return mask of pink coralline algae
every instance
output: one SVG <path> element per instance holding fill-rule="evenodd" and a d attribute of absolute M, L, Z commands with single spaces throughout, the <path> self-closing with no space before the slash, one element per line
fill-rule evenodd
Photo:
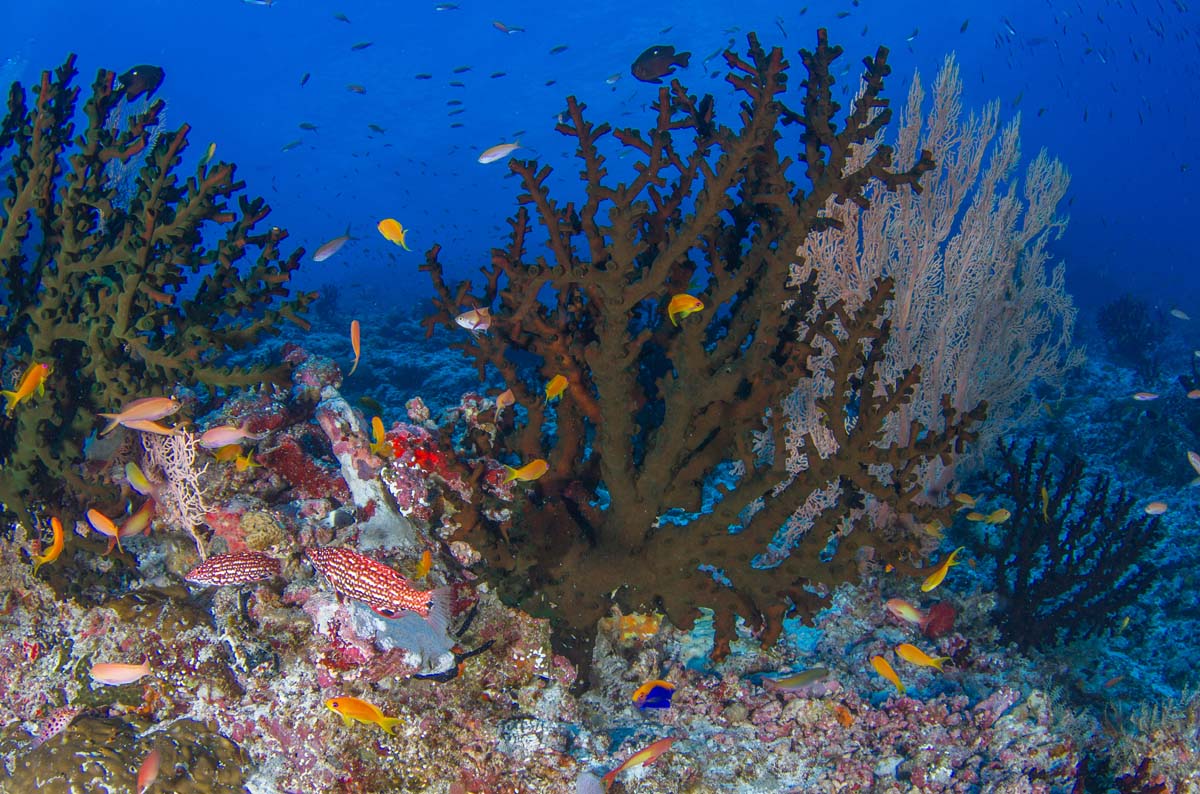
<path fill-rule="evenodd" d="M 279 560 L 264 553 L 251 551 L 243 551 L 218 555 L 210 558 L 194 568 L 185 576 L 187 580 L 198 584 L 219 586 L 241 584 L 270 579 L 280 575 L 281 565 Z"/>
<path fill-rule="evenodd" d="M 345 481 L 336 470 L 314 459 L 301 445 L 296 438 L 289 434 L 279 434 L 273 440 L 273 446 L 262 451 L 258 457 L 264 466 L 284 479 L 301 498 L 313 498 L 332 497 L 344 504 L 351 502 L 350 491 Z"/>

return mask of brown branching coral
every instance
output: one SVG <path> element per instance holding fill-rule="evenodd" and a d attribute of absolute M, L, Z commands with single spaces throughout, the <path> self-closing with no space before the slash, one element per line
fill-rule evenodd
<path fill-rule="evenodd" d="M 223 388 L 256 384 L 281 377 L 284 371 L 255 366 L 230 368 L 223 361 L 229 353 L 246 348 L 288 319 L 301 324 L 312 294 L 290 296 L 288 284 L 303 251 L 284 257 L 279 248 L 287 233 L 278 228 L 256 229 L 270 210 L 261 198 L 247 199 L 230 163 L 209 163 L 183 182 L 173 173 L 187 144 L 188 126 L 162 135 L 151 151 L 147 146 L 162 106 L 159 101 L 115 131 L 107 122 L 126 103 L 111 71 L 101 71 L 83 108 L 85 123 L 77 136 L 75 114 L 79 92 L 73 55 L 55 73 L 45 72 L 30 101 L 20 83 L 12 85 L 0 134 L 0 151 L 12 164 L 0 215 L 0 349 L 18 375 L 31 360 L 54 367 L 44 396 L 33 398 L 0 423 L 1 501 L 10 514 L 36 512 L 40 506 L 103 492 L 79 473 L 82 446 L 100 411 L 111 411 L 131 398 L 162 395 L 181 383 Z M 119 201 L 105 167 L 146 158 L 128 202 Z"/>
<path fill-rule="evenodd" d="M 887 505 L 898 515 L 924 521 L 942 513 L 924 498 L 915 470 L 933 457 L 950 456 L 970 437 L 968 426 L 983 410 L 960 416 L 946 402 L 940 429 L 913 427 L 907 447 L 882 443 L 884 423 L 911 397 L 916 368 L 891 383 L 876 374 L 889 330 L 885 315 L 892 285 L 883 279 L 858 311 L 818 302 L 811 282 L 797 300 L 786 284 L 794 253 L 810 232 L 833 223 L 821 214 L 828 198 L 862 203 L 864 187 L 876 181 L 894 190 L 919 189 L 918 178 L 933 165 L 926 155 L 905 173 L 891 171 L 891 149 L 881 145 L 867 161 L 848 169 L 851 150 L 874 136 L 891 117 L 882 93 L 887 50 L 865 60 L 863 93 L 843 123 L 832 93 L 832 65 L 841 53 L 819 30 L 816 50 L 800 52 L 808 77 L 801 85 L 798 111 L 788 106 L 788 64 L 780 49 L 765 50 L 751 34 L 746 58 L 727 52 L 728 81 L 742 97 L 738 131 L 718 122 L 711 97 L 697 98 L 676 81 L 658 93 L 653 129 L 613 131 L 617 143 L 639 159 L 633 180 L 612 185 L 603 153 L 611 127 L 586 120 L 584 106 L 571 97 L 559 132 L 575 139 L 587 196 L 582 205 L 557 201 L 549 190 L 550 167 L 510 161 L 524 186 L 507 248 L 494 250 L 482 287 L 445 284 L 436 246 L 426 257 L 438 308 L 427 324 L 453 326 L 457 313 L 476 306 L 492 309 L 491 329 L 458 345 L 483 371 L 490 365 L 502 375 L 526 413 L 522 422 L 501 419 L 497 436 L 471 435 L 468 457 L 545 458 L 550 466 L 510 521 L 487 504 L 452 503 L 458 537 L 480 549 L 506 598 L 532 612 L 554 617 L 558 647 L 586 664 L 595 622 L 616 600 L 624 610 L 658 607 L 677 625 L 690 628 L 700 605 L 716 610 L 717 654 L 725 652 L 738 614 L 773 641 L 789 612 L 811 615 L 828 587 L 857 576 L 857 551 L 868 546 L 896 561 L 916 555 L 916 543 L 904 532 L 845 531 L 840 520 L 867 498 Z M 789 471 L 783 401 L 797 385 L 820 375 L 835 385 L 816 403 L 838 448 L 824 456 L 816 439 L 806 439 L 807 469 Z M 792 513 L 818 491 L 827 495 L 825 506 L 790 557 L 771 570 L 750 565 Z M 693 293 L 707 308 L 676 326 L 665 320 L 667 302 L 679 293 Z M 560 373 L 569 383 L 561 401 L 550 405 L 540 394 L 546 382 Z M 550 253 L 528 261 L 536 216 Z M 512 351 L 533 354 L 539 377 L 524 379 Z M 784 149 L 788 128 L 798 128 L 798 162 Z M 725 493 L 708 498 L 719 481 Z"/>

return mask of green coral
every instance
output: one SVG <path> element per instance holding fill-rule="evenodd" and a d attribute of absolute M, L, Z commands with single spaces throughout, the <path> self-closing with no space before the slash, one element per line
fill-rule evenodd
<path fill-rule="evenodd" d="M 207 163 L 183 181 L 175 173 L 187 144 L 189 126 L 153 136 L 163 105 L 158 100 L 142 113 L 132 115 L 112 72 L 101 70 L 83 107 L 83 127 L 76 136 L 77 73 L 73 54 L 54 72 L 45 72 L 29 99 L 20 83 L 12 85 L 0 134 L 0 154 L 12 164 L 0 213 L 0 288 L 7 311 L 0 314 L 0 351 L 7 357 L 6 384 L 22 372 L 30 360 L 54 366 L 44 395 L 22 403 L 0 426 L 0 500 L 9 514 L 35 513 L 48 506 L 69 507 L 73 497 L 101 498 L 107 491 L 81 474 L 83 441 L 95 426 L 97 412 L 115 410 L 132 398 L 167 394 L 180 384 L 229 389 L 284 378 L 283 367 L 225 366 L 227 354 L 247 348 L 287 319 L 305 326 L 302 316 L 315 296 L 304 292 L 293 296 L 287 285 L 304 251 L 284 257 L 279 247 L 288 234 L 277 227 L 258 228 L 270 210 L 263 199 L 247 197 L 231 163 Z M 129 193 L 119 196 L 112 172 L 145 159 Z M 123 126 L 110 124 L 122 112 L 128 116 Z"/>

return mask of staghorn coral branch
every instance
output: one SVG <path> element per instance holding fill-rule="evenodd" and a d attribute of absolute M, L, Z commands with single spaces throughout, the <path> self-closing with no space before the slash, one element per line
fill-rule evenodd
<path fill-rule="evenodd" d="M 767 50 L 751 34 L 746 55 L 727 53 L 728 81 L 741 98 L 737 130 L 715 118 L 712 97 L 692 97 L 677 80 L 659 91 L 647 129 L 614 131 L 615 143 L 635 156 L 633 179 L 613 184 L 599 146 L 610 127 L 587 120 L 584 105 L 571 98 L 558 132 L 575 139 L 586 197 L 580 207 L 554 199 L 550 168 L 533 162 L 509 161 L 523 185 L 508 247 L 494 251 L 481 288 L 446 285 L 436 247 L 425 259 L 436 297 L 426 331 L 439 324 L 458 334 L 453 317 L 472 305 L 492 309 L 490 332 L 457 345 L 480 369 L 495 366 L 528 414 L 524 421 L 499 424 L 487 455 L 547 459 L 551 467 L 503 522 L 469 508 L 455 537 L 473 542 L 516 604 L 538 582 L 538 609 L 552 609 L 558 646 L 586 667 L 592 624 L 616 599 L 624 611 L 659 606 L 677 626 L 690 626 L 699 605 L 714 608 L 718 655 L 726 648 L 739 614 L 772 638 L 790 613 L 810 614 L 822 601 L 817 590 L 857 576 L 856 553 L 868 545 L 899 561 L 919 555 L 919 545 L 910 535 L 865 523 L 848 533 L 842 518 L 863 513 L 863 502 L 911 522 L 943 511 L 925 500 L 919 472 L 958 453 L 983 411 L 946 404 L 941 426 L 917 425 L 903 444 L 885 433 L 911 400 L 921 369 L 886 374 L 881 364 L 888 337 L 892 283 L 881 279 L 863 301 L 821 300 L 811 273 L 792 291 L 795 254 L 814 231 L 837 225 L 826 203 L 863 205 L 865 190 L 911 192 L 932 164 L 925 155 L 903 170 L 892 170 L 892 151 L 878 147 L 862 160 L 851 159 L 856 147 L 874 138 L 890 118 L 882 93 L 887 51 L 864 61 L 864 98 L 841 123 L 833 96 L 833 63 L 841 53 L 819 32 L 815 51 L 800 53 L 809 78 L 799 87 L 798 112 L 789 109 L 788 63 L 779 48 Z M 810 518 L 792 556 L 766 571 L 750 565 L 801 508 Z M 673 326 L 664 315 L 670 297 L 686 291 L 701 299 L 705 310 Z M 813 423 L 800 429 L 803 453 L 788 448 L 798 429 L 785 406 L 799 393 Z M 528 261 L 525 240 L 534 216 L 546 235 L 547 257 Z M 570 384 L 561 402 L 547 406 L 539 390 L 553 374 L 564 374 Z M 515 351 L 539 359 L 537 376 L 525 378 L 512 360 Z M 734 585 L 719 584 L 701 565 L 721 569 Z M 555 290 L 553 302 L 536 297 L 547 285 Z M 821 558 L 832 541 L 832 560 Z"/>

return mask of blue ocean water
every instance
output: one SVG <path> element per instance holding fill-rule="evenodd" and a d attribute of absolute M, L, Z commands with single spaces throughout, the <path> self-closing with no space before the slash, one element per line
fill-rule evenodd
<path fill-rule="evenodd" d="M 337 258 L 305 267 L 299 282 L 308 288 L 332 281 L 353 288 L 362 311 L 408 303 L 429 290 L 417 267 L 430 244 L 439 243 L 450 275 L 470 275 L 501 241 L 519 187 L 502 162 L 482 166 L 475 159 L 486 147 L 520 138 L 524 155 L 554 167 L 562 196 L 579 189 L 569 139 L 553 130 L 569 93 L 586 103 L 593 120 L 645 126 L 657 87 L 632 79 L 629 64 L 648 46 L 666 43 L 693 54 L 690 67 L 677 73 L 691 91 L 731 99 L 718 54 L 728 46 L 743 50 L 747 31 L 757 31 L 765 44 L 783 46 L 799 78 L 798 47 L 813 47 L 817 26 L 846 49 L 842 86 L 852 93 L 859 60 L 881 44 L 891 48 L 890 98 L 901 104 L 914 69 L 930 80 L 950 51 L 962 65 L 965 110 L 999 98 L 1005 117 L 1020 112 L 1026 157 L 1043 147 L 1063 160 L 1074 176 L 1066 207 L 1072 222 L 1053 254 L 1068 262 L 1068 286 L 1085 310 L 1124 290 L 1200 312 L 1193 239 L 1198 206 L 1192 183 L 1200 163 L 1193 143 L 1200 137 L 1199 14 L 1184 0 L 1114 0 L 1110 2 L 892 3 L 869 0 L 803 4 L 770 2 L 604 3 L 349 0 L 337 2 L 215 0 L 211 2 L 40 0 L 2 5 L 4 79 L 29 82 L 76 51 L 84 85 L 103 67 L 119 73 L 139 63 L 160 65 L 168 75 L 158 95 L 168 101 L 168 123 L 192 125 L 192 158 L 216 141 L 219 158 L 239 164 L 239 175 L 275 209 L 271 218 L 309 251 L 350 227 L 356 239 Z M 373 226 L 390 215 L 411 229 L 408 254 L 379 237 Z"/>

